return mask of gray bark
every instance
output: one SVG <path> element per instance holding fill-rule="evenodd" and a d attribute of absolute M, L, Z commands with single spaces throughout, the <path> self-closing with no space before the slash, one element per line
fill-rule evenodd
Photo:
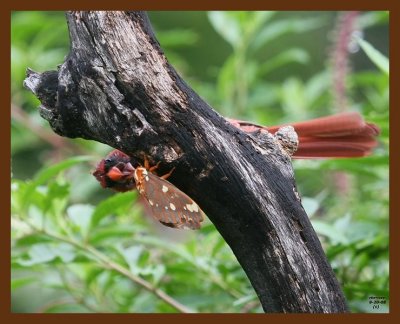
<path fill-rule="evenodd" d="M 324 254 L 323 250 L 298 197 L 290 158 L 273 136 L 251 136 L 235 128 L 198 96 L 180 77 L 168 62 L 153 33 L 146 14 L 141 12 L 67 12 L 71 43 L 71 52 L 57 71 L 38 73 L 29 70 L 25 84 L 41 101 L 40 112 L 58 134 L 71 138 L 78 137 L 98 141 L 119 149 L 141 162 L 143 152 L 154 162 L 161 161 L 161 172 L 176 168 L 169 180 L 196 201 L 206 213 L 229 245 L 249 278 L 266 312 L 346 312 L 347 308 L 342 291 Z"/>

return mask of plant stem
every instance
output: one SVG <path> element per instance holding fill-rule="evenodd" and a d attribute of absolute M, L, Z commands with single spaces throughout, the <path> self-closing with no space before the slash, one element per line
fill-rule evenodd
<path fill-rule="evenodd" d="M 121 274 L 142 287 L 151 292 L 178 311 L 182 313 L 194 313 L 195 311 L 191 309 L 180 303 L 176 300 L 161 290 L 157 288 L 147 281 L 138 276 L 134 275 L 127 269 L 109 259 L 107 256 L 100 252 L 96 249 L 90 246 L 82 244 L 78 242 L 65 237 L 50 233 L 44 230 L 36 229 L 38 231 L 56 240 L 64 242 L 72 245 L 90 254 L 100 261 L 105 268 L 111 269 Z"/>

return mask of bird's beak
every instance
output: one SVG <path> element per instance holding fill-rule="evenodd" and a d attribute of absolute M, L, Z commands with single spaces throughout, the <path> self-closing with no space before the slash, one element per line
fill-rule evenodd
<path fill-rule="evenodd" d="M 123 170 L 123 174 L 127 176 L 132 176 L 134 171 L 135 171 L 134 167 L 132 166 L 130 162 L 129 162 L 127 163 L 126 163 Z"/>
<path fill-rule="evenodd" d="M 114 166 L 108 171 L 107 175 L 111 180 L 116 181 L 120 181 L 122 179 L 123 175 L 123 174 L 118 168 Z"/>
<path fill-rule="evenodd" d="M 129 163 L 124 164 L 122 170 L 115 166 L 110 169 L 107 174 L 107 175 L 111 180 L 116 181 L 120 181 L 123 179 L 128 179 L 133 177 L 134 170 L 135 170 L 131 164 L 131 163 L 127 162 Z"/>

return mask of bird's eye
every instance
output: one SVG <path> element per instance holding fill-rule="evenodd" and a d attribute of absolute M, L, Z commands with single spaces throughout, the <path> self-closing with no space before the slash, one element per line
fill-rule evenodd
<path fill-rule="evenodd" d="M 110 158 L 107 158 L 106 160 L 105 158 L 105 162 L 108 164 L 112 162 Z"/>

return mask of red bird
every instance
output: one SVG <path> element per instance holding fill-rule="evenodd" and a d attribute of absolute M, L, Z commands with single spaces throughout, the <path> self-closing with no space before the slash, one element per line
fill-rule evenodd
<path fill-rule="evenodd" d="M 376 137 L 380 131 L 377 125 L 365 122 L 361 115 L 356 112 L 347 112 L 296 123 L 286 124 L 293 126 L 298 135 L 299 141 L 299 146 L 293 157 L 296 158 L 319 158 L 342 157 L 360 157 L 369 155 L 377 144 Z M 134 189 L 135 185 L 134 173 L 135 169 L 131 164 L 129 156 L 115 149 L 104 159 L 99 163 L 93 174 L 104 188 L 110 188 L 122 192 Z M 264 129 L 274 134 L 278 129 L 284 125 L 265 127 L 249 122 L 226 118 L 231 124 L 245 132 L 249 133 Z"/>
<path fill-rule="evenodd" d="M 200 207 L 188 196 L 166 180 L 172 171 L 165 175 L 160 177 L 152 173 L 159 165 L 151 167 L 145 157 L 144 166 L 133 167 L 129 156 L 118 150 L 113 150 L 105 159 L 101 160 L 93 174 L 100 183 L 103 188 L 109 188 L 121 192 L 132 190 L 136 187 L 146 203 L 149 213 L 163 225 L 174 228 L 199 229 L 204 218 L 204 214 Z M 330 116 L 292 124 L 299 137 L 299 147 L 293 157 L 298 158 L 354 157 L 368 156 L 377 143 L 375 138 L 379 133 L 379 128 L 374 124 L 366 123 L 358 113 L 343 113 Z M 248 133 L 264 129 L 272 133 L 276 132 L 281 126 L 266 127 L 243 121 L 227 119 L 231 124 Z"/>

